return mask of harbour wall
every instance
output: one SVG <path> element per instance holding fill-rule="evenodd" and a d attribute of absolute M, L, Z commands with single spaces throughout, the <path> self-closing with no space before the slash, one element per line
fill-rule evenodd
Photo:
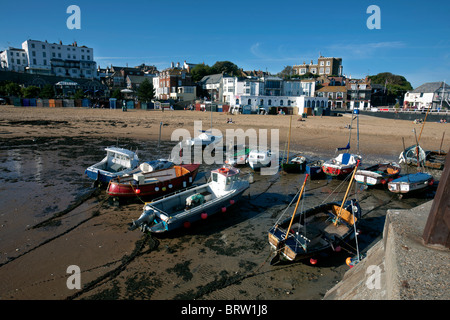
<path fill-rule="evenodd" d="M 409 210 L 391 209 L 387 211 L 386 219 L 382 238 L 369 249 L 365 258 L 346 272 L 342 280 L 326 293 L 323 300 L 450 300 L 450 249 L 437 245 L 431 246 L 425 245 L 422 236 L 432 206 L 433 200 Z"/>

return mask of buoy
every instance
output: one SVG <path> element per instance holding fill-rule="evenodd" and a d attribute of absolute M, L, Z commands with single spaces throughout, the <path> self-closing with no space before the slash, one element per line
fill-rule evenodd
<path fill-rule="evenodd" d="M 317 259 L 311 258 L 310 261 L 311 264 L 313 265 L 317 264 Z"/>
<path fill-rule="evenodd" d="M 335 248 L 335 252 L 340 252 L 341 251 L 341 247 L 340 246 L 336 246 Z"/>
<path fill-rule="evenodd" d="M 353 258 L 349 257 L 346 259 L 346 263 L 351 269 L 353 267 L 352 263 L 352 259 Z"/>
<path fill-rule="evenodd" d="M 155 191 L 159 191 L 159 188 L 157 187 L 155 187 Z"/>
<path fill-rule="evenodd" d="M 236 202 L 232 199 L 230 201 L 231 206 L 232 205 Z"/>
<path fill-rule="evenodd" d="M 183 225 L 185 228 L 189 228 L 191 225 L 189 221 L 185 221 L 183 224 Z"/>
<path fill-rule="evenodd" d="M 384 179 L 382 179 L 381 182 L 383 185 L 386 184 L 386 180 Z"/>
<path fill-rule="evenodd" d="M 222 207 L 222 209 L 221 209 L 223 213 L 226 212 L 226 207 Z"/>
<path fill-rule="evenodd" d="M 141 192 L 140 189 L 136 188 L 138 189 L 135 189 L 136 194 L 139 194 Z"/>
<path fill-rule="evenodd" d="M 166 191 L 166 187 L 164 187 L 163 186 L 162 191 Z"/>
<path fill-rule="evenodd" d="M 207 217 L 207 213 L 202 213 L 201 216 L 202 219 L 206 219 Z"/>
<path fill-rule="evenodd" d="M 169 184 L 169 188 L 172 188 L 174 186 L 171 184 Z"/>

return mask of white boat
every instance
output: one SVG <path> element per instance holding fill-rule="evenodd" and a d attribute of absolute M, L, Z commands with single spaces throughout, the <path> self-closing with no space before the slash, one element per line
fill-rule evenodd
<path fill-rule="evenodd" d="M 112 179 L 116 177 L 124 175 L 129 173 L 138 167 L 139 163 L 139 159 L 137 153 L 129 150 L 117 147 L 109 147 L 104 149 L 107 154 L 101 161 L 95 164 L 90 166 L 85 170 L 85 174 L 91 179 L 96 181 L 98 183 L 108 183 Z"/>
<path fill-rule="evenodd" d="M 254 149 L 250 151 L 248 159 L 248 163 L 250 167 L 254 170 L 260 170 L 261 168 L 270 166 L 272 161 L 276 160 L 276 156 L 270 149 L 266 150 Z"/>
<path fill-rule="evenodd" d="M 358 160 L 361 160 L 361 156 L 355 154 L 347 153 L 341 153 L 336 157 L 324 162 L 322 166 L 323 171 L 326 175 L 343 178 L 350 174 L 356 166 Z"/>
<path fill-rule="evenodd" d="M 418 192 L 433 185 L 434 179 L 432 175 L 427 173 L 421 172 L 417 172 L 419 173 L 409 174 L 405 175 L 388 183 L 388 189 L 392 192 L 398 194 L 401 196 L 415 192 Z"/>
<path fill-rule="evenodd" d="M 222 140 L 222 136 L 217 136 L 213 135 L 208 131 L 202 131 L 198 136 L 192 139 L 185 140 L 183 143 L 188 146 L 194 146 L 199 145 L 203 147 L 205 147 L 210 144 L 217 143 Z"/>
<path fill-rule="evenodd" d="M 225 213 L 228 207 L 234 205 L 249 187 L 249 182 L 247 179 L 240 177 L 240 170 L 232 167 L 222 167 L 211 172 L 210 180 L 205 184 L 184 190 L 144 205 L 143 212 L 140 217 L 131 224 L 130 231 L 140 227 L 141 232 L 162 233 L 183 227 L 188 228 L 194 222 L 207 219 L 207 217 L 220 212 Z"/>

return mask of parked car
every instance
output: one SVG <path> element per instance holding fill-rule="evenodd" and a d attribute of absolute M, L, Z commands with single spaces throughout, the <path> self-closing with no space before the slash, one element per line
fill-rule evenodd
<path fill-rule="evenodd" d="M 0 105 L 6 105 L 7 103 L 6 99 L 0 97 Z"/>

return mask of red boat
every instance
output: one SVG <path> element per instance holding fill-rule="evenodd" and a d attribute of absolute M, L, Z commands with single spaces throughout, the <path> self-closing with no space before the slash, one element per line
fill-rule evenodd
<path fill-rule="evenodd" d="M 329 160 L 323 163 L 322 168 L 325 174 L 335 177 L 344 178 L 352 172 L 356 165 L 358 160 L 361 160 L 361 157 L 358 155 L 347 153 L 342 153 L 336 157 Z"/>
<path fill-rule="evenodd" d="M 172 193 L 177 190 L 191 186 L 198 172 L 200 164 L 184 164 L 182 165 L 176 165 L 170 168 L 156 171 L 147 172 L 140 170 L 136 170 L 128 175 L 112 179 L 109 184 L 106 191 L 110 196 L 124 198 L 130 198 L 138 196 L 148 198 L 155 198 L 167 194 Z"/>

